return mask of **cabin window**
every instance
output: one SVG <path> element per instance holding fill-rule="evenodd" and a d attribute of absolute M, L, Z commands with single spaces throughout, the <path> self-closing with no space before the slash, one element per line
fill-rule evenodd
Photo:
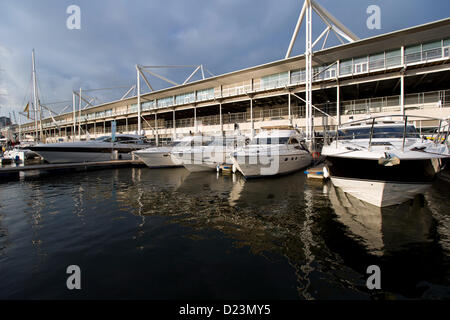
<path fill-rule="evenodd" d="M 355 128 L 339 130 L 339 139 L 343 140 L 360 139 L 370 139 L 371 127 L 364 127 L 362 128 Z M 396 126 L 394 127 L 373 127 L 373 138 L 403 138 L 404 126 Z M 414 126 L 408 126 L 406 129 L 406 138 L 420 138 Z"/>
<path fill-rule="evenodd" d="M 251 144 L 254 145 L 268 145 L 285 144 L 288 142 L 289 138 L 287 137 L 274 137 L 270 138 L 256 138 L 252 140 Z"/>

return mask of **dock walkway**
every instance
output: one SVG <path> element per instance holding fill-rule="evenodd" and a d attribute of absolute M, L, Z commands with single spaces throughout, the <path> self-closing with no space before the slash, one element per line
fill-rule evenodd
<path fill-rule="evenodd" d="M 74 163 L 52 164 L 46 164 L 0 168 L 0 182 L 12 181 L 31 177 L 36 178 L 47 175 L 54 174 L 67 173 L 85 171 L 89 171 L 106 169 L 121 168 L 119 167 L 145 166 L 140 160 L 112 160 L 110 161 Z"/>

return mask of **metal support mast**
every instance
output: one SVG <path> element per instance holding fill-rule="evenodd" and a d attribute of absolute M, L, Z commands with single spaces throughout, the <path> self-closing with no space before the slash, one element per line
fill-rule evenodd
<path fill-rule="evenodd" d="M 36 140 L 40 141 L 42 137 L 42 124 L 40 120 L 40 134 L 38 134 L 37 114 L 38 110 L 38 106 L 37 87 L 36 73 L 35 64 L 35 53 L 33 48 L 32 53 L 32 67 L 33 87 L 33 102 L 35 118 L 35 130 Z"/>
<path fill-rule="evenodd" d="M 314 76 L 312 66 L 313 47 L 325 36 L 325 40 L 322 46 L 322 50 L 324 48 L 330 31 L 333 31 L 338 39 L 342 42 L 342 37 L 349 42 L 353 42 L 360 39 L 347 28 L 337 19 L 333 16 L 315 0 L 305 0 L 303 5 L 289 45 L 284 59 L 288 59 L 290 56 L 303 20 L 305 18 L 306 29 L 305 54 L 306 83 L 305 94 L 306 98 L 305 102 L 306 124 L 306 136 L 308 141 L 312 144 L 314 137 L 314 132 L 312 96 L 312 85 Z M 312 41 L 312 14 L 313 10 L 321 20 L 325 23 L 326 27 L 315 41 Z"/>
<path fill-rule="evenodd" d="M 141 97 L 140 78 L 140 72 L 139 67 L 140 66 L 136 65 L 137 79 L 137 101 L 138 127 L 138 133 L 140 136 L 141 132 Z"/>
<path fill-rule="evenodd" d="M 312 106 L 311 108 L 312 100 L 312 42 L 311 38 L 312 34 L 312 12 L 310 0 L 306 0 L 306 41 L 305 46 L 306 80 L 306 135 L 307 141 L 311 141 L 312 137 Z"/>

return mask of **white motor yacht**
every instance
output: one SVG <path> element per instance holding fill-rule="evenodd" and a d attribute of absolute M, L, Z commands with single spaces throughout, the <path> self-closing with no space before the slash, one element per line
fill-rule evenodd
<path fill-rule="evenodd" d="M 409 116 L 395 116 L 381 116 L 350 122 L 339 127 L 335 139 L 330 144 L 323 147 L 322 154 L 327 157 L 324 175 L 330 177 L 334 185 L 357 198 L 379 207 L 383 207 L 398 204 L 413 198 L 418 194 L 425 192 L 432 182 L 435 176 L 442 168 L 442 160 L 449 157 L 449 147 L 440 139 L 428 140 L 420 136 L 412 122 L 414 120 L 426 120 L 440 123 L 439 119 Z"/>
<path fill-rule="evenodd" d="M 149 145 L 143 136 L 124 134 L 117 134 L 113 142 L 111 136 L 105 136 L 89 141 L 69 142 L 45 144 L 37 144 L 28 148 L 37 153 L 49 163 L 65 163 L 105 161 L 114 159 L 114 154 L 117 150 L 117 158 L 123 160 L 130 160 L 132 157 L 131 152 L 140 149 L 147 148 Z"/>
<path fill-rule="evenodd" d="M 165 146 L 156 147 L 156 146 L 148 148 L 135 151 L 133 153 L 140 159 L 150 168 L 164 168 L 179 167 L 183 167 L 182 160 L 171 156 L 171 152 L 174 151 L 185 148 L 193 140 L 193 136 L 188 136 L 179 140 L 175 140 L 175 141 Z"/>
<path fill-rule="evenodd" d="M 185 141 L 181 143 L 176 148 L 172 150 L 171 155 L 173 161 L 177 161 L 181 163 L 186 169 L 192 172 L 209 171 L 216 168 L 214 167 L 207 167 L 203 161 L 204 152 L 203 154 L 203 148 L 209 145 L 215 139 L 211 136 L 196 135 L 192 136 L 184 137 Z"/>
<path fill-rule="evenodd" d="M 263 130 L 253 138 L 249 145 L 241 148 L 232 153 L 233 171 L 238 170 L 247 178 L 285 174 L 299 170 L 310 165 L 312 161 L 312 157 L 305 144 L 304 135 L 298 131 L 293 129 L 277 129 L 273 130 Z"/>
<path fill-rule="evenodd" d="M 216 170 L 221 165 L 225 164 L 232 166 L 232 161 L 230 155 L 233 152 L 238 148 L 243 146 L 251 140 L 244 135 L 238 134 L 232 135 L 222 135 L 212 136 L 207 140 L 211 140 L 205 145 L 196 145 L 188 150 L 186 149 L 182 152 L 174 153 L 182 162 L 186 169 L 192 172 L 209 171 Z"/>
<path fill-rule="evenodd" d="M 15 146 L 13 149 L 5 151 L 3 155 L 5 159 L 17 160 L 21 160 L 22 161 L 34 159 L 40 156 L 35 152 L 28 149 L 30 148 L 26 148 L 19 146 Z"/>

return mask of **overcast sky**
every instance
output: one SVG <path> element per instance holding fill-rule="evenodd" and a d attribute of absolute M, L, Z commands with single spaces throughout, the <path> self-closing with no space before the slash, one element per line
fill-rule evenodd
<path fill-rule="evenodd" d="M 92 89 L 134 85 L 136 81 L 135 64 L 148 65 L 203 65 L 216 75 L 285 58 L 284 57 L 304 0 L 71 0 L 0 0 L 0 115 L 6 115 L 13 110 L 20 111 L 31 97 L 31 50 L 35 49 L 40 98 L 43 103 L 72 100 L 72 89 Z M 358 36 L 364 38 L 437 20 L 447 18 L 450 12 L 450 0 L 317 0 Z M 379 5 L 381 9 L 381 30 L 369 30 L 366 25 L 367 16 L 366 10 L 369 5 Z M 81 8 L 81 30 L 70 30 L 66 27 L 67 7 L 74 4 Z M 90 93 L 101 100 L 120 98 L 127 90 L 123 88 L 110 91 Z M 182 82 L 194 69 L 176 71 L 159 71 L 176 82 Z M 304 49 L 304 28 L 302 28 L 293 54 L 301 54 Z M 313 34 L 318 36 L 323 29 L 322 23 L 314 23 Z M 158 89 L 164 83 L 151 79 Z M 51 105 L 60 110 L 64 104 Z"/>

